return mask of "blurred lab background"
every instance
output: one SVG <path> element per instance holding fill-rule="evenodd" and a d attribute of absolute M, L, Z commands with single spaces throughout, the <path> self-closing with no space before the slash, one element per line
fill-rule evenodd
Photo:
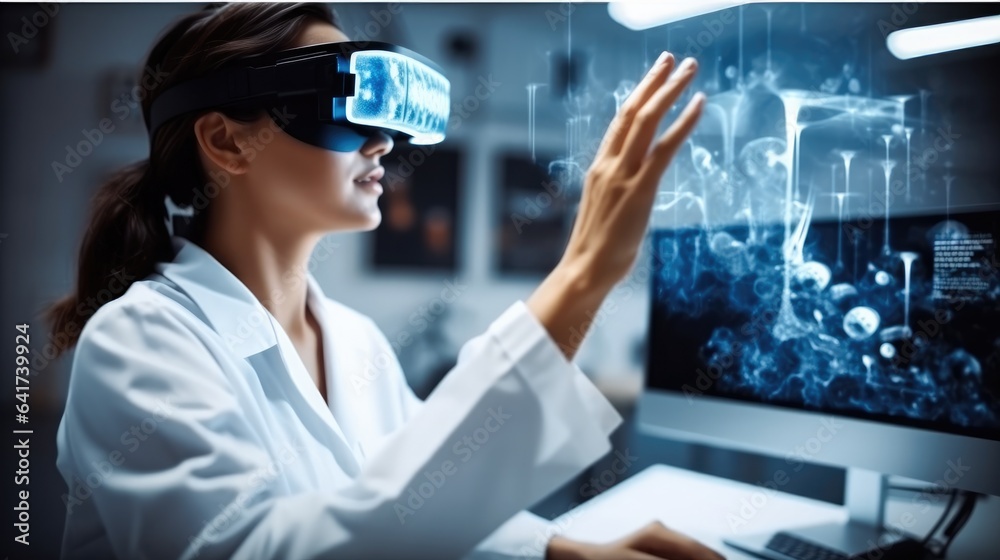
<path fill-rule="evenodd" d="M 699 20 L 636 32 L 612 20 L 605 4 L 333 4 L 352 39 L 386 41 L 411 48 L 437 62 L 452 82 L 452 122 L 445 143 L 424 148 L 400 146 L 382 160 L 387 170 L 381 227 L 373 233 L 330 235 L 315 252 L 311 270 L 328 295 L 372 317 L 392 342 L 414 391 L 425 397 L 454 362 L 461 344 L 487 327 L 513 301 L 527 297 L 556 262 L 568 236 L 588 159 L 623 95 L 622 80 L 638 81 L 662 49 L 699 56 L 703 65 L 699 88 L 719 86 L 720 70 L 707 63 L 718 49 L 733 49 L 736 27 L 728 23 L 705 45 Z M 9 44 L 2 46 L 0 186 L 0 292 L 3 326 L 30 322 L 33 352 L 42 353 L 42 365 L 32 376 L 31 423 L 35 431 L 32 480 L 33 547 L 56 555 L 62 533 L 64 483 L 55 468 L 55 434 L 67 385 L 71 354 L 53 362 L 43 358 L 51 342 L 39 314 L 43 306 L 69 290 L 91 196 L 105 176 L 120 166 L 147 157 L 148 145 L 134 86 L 147 50 L 166 25 L 201 4 L 3 4 L 0 17 Z M 616 433 L 613 454 L 535 507 L 537 513 L 552 518 L 657 462 L 751 482 L 765 479 L 784 460 L 641 436 L 629 421 Z M 642 384 L 648 316 L 648 270 L 641 264 L 610 296 L 578 357 L 579 364 L 628 419 Z M 806 25 L 834 37 L 842 32 L 828 15 L 789 3 L 774 8 L 774 47 L 792 47 Z M 842 500 L 843 471 L 815 465 L 801 472 L 785 490 L 833 502 Z M 753 15 L 744 30 L 749 62 L 762 56 L 767 39 L 763 16 Z M 608 467 L 616 452 L 632 458 L 623 474 Z M 101 119 L 110 117 L 115 129 L 101 133 Z M 890 4 L 870 6 L 892 18 Z"/>

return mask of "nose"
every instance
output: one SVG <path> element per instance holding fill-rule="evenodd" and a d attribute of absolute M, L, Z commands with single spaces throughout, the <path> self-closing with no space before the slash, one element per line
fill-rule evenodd
<path fill-rule="evenodd" d="M 384 156 L 390 152 L 394 146 L 393 138 L 382 132 L 378 131 L 370 137 L 360 149 L 360 153 L 365 156 L 371 158 Z"/>

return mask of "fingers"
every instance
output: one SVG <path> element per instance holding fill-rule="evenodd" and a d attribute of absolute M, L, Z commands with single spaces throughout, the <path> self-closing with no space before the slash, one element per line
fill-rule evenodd
<path fill-rule="evenodd" d="M 636 535 L 633 545 L 635 549 L 663 558 L 669 558 L 673 560 L 724 560 L 723 556 L 692 538 L 672 530 L 658 522 L 654 522 L 646 527 Z"/>
<path fill-rule="evenodd" d="M 599 157 L 605 154 L 617 154 L 621 148 L 632 122 L 639 110 L 667 79 L 674 66 L 674 58 L 672 54 L 664 51 L 637 86 L 622 105 L 617 115 L 612 119 L 597 153 Z"/>
<path fill-rule="evenodd" d="M 657 90 L 643 106 L 637 114 L 627 134 L 622 148 L 627 165 L 634 169 L 638 168 L 640 164 L 647 156 L 649 148 L 658 127 L 664 116 L 691 82 L 697 71 L 697 62 L 692 58 L 687 58 L 670 77 L 666 84 Z"/>
<path fill-rule="evenodd" d="M 655 186 L 659 184 L 659 179 L 673 158 L 677 151 L 694 129 L 702 113 L 705 100 L 704 94 L 700 92 L 694 95 L 685 108 L 675 121 L 657 141 L 648 157 L 646 165 L 642 173 L 648 174 L 649 183 Z"/>

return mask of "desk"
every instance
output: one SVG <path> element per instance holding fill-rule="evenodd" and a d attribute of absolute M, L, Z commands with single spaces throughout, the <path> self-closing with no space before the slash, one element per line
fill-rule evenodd
<path fill-rule="evenodd" d="M 722 539 L 727 537 L 821 523 L 846 521 L 846 511 L 840 506 L 797 496 L 766 488 L 662 465 L 654 465 L 556 519 L 566 537 L 589 542 L 607 542 L 625 535 L 654 520 L 659 520 L 666 526 L 694 537 L 732 560 L 756 560 L 723 544 Z M 990 497 L 978 503 L 972 518 L 951 547 L 947 558 L 965 560 L 998 560 L 1000 554 L 1000 499 Z M 916 494 L 892 493 L 887 504 L 887 525 L 907 527 L 911 533 L 921 536 L 934 524 L 946 504 L 946 498 L 934 496 L 930 507 L 916 501 Z"/>

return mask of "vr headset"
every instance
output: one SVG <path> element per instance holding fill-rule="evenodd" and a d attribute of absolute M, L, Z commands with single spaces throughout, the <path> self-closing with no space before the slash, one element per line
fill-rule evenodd
<path fill-rule="evenodd" d="M 146 122 L 151 141 L 160 126 L 171 119 L 191 112 L 223 107 L 270 108 L 287 110 L 283 130 L 300 141 L 333 151 L 348 152 L 359 150 L 374 134 L 382 132 L 395 140 L 424 145 L 438 143 L 444 140 L 450 111 L 450 83 L 435 63 L 408 49 L 381 42 L 339 42 L 305 46 L 270 54 L 247 57 L 208 76 L 178 84 L 163 92 L 154 102 Z"/>

